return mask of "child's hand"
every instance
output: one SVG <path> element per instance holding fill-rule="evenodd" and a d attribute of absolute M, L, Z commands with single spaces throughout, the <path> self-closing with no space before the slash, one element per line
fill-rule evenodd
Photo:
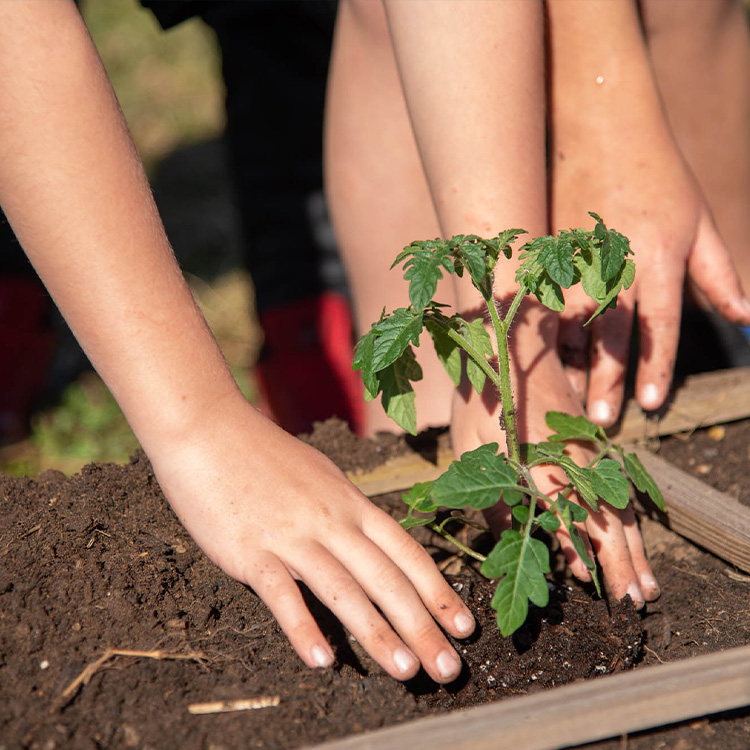
<path fill-rule="evenodd" d="M 561 146 L 566 156 L 554 166 L 552 212 L 554 229 L 586 224 L 586 211 L 593 207 L 609 225 L 630 238 L 637 270 L 634 285 L 620 295 L 617 309 L 608 311 L 587 329 L 581 328 L 595 308 L 579 286 L 566 293 L 566 307 L 561 325 L 559 346 L 574 385 L 585 404 L 590 419 L 607 427 L 616 421 L 621 408 L 633 314 L 636 305 L 639 324 L 639 349 L 636 396 L 643 409 L 656 409 L 663 403 L 669 388 L 678 343 L 684 281 L 686 274 L 725 318 L 736 323 L 750 323 L 750 307 L 744 298 L 728 252 L 717 233 L 700 192 L 670 139 L 659 140 L 637 130 L 628 139 L 613 122 L 613 131 L 599 139 L 587 139 L 585 144 Z"/>
<path fill-rule="evenodd" d="M 560 351 L 591 419 L 605 426 L 613 424 L 620 413 L 634 310 L 639 318 L 639 345 L 636 396 L 641 406 L 650 411 L 661 406 L 667 395 L 677 349 L 685 277 L 690 278 L 707 299 L 728 321 L 750 324 L 750 305 L 743 295 L 727 249 L 719 237 L 702 196 L 673 139 L 663 111 L 644 41 L 635 3 L 587 2 L 552 2 L 548 4 L 550 25 L 551 81 L 551 221 L 553 230 L 588 225 L 587 211 L 596 211 L 613 228 L 630 238 L 637 270 L 633 287 L 620 295 L 617 310 L 608 312 L 585 330 L 580 327 L 594 309 L 577 288 L 567 295 L 565 317 L 561 326 Z M 586 37 L 590 43 L 570 46 L 569 39 Z"/>
<path fill-rule="evenodd" d="M 556 331 L 555 316 L 541 310 L 536 303 L 525 302 L 511 332 L 511 358 L 520 442 L 537 442 L 546 440 L 551 432 L 545 421 L 546 412 L 556 410 L 576 415 L 581 413 L 580 402 L 573 392 L 552 345 Z M 631 508 L 619 512 L 602 502 L 598 513 L 590 512 L 581 535 L 589 548 L 593 546 L 612 594 L 619 599 L 629 593 L 637 607 L 658 597 L 659 587 L 644 552 L 643 543 Z M 454 401 L 454 412 L 451 428 L 454 450 L 457 455 L 487 442 L 505 442 L 498 420 L 501 413 L 497 394 L 488 386 L 480 398 L 470 387 L 459 389 Z M 569 483 L 563 472 L 555 467 L 538 467 L 534 472 L 534 480 L 541 491 L 553 496 Z M 591 577 L 587 568 L 575 551 L 566 530 L 561 529 L 557 535 L 572 573 L 581 580 L 588 581 Z M 509 508 L 500 501 L 486 516 L 496 536 L 509 525 Z M 566 450 L 579 465 L 585 465 L 594 455 L 572 443 Z"/>
<path fill-rule="evenodd" d="M 473 617 L 434 565 L 426 551 L 391 518 L 368 501 L 327 458 L 267 421 L 239 397 L 205 420 L 210 426 L 192 440 L 150 453 L 158 479 L 178 516 L 208 556 L 230 575 L 249 586 L 266 602 L 303 661 L 310 667 L 329 667 L 335 659 L 332 650 L 306 607 L 296 581 L 303 581 L 389 674 L 400 680 L 414 677 L 421 663 L 433 679 L 444 684 L 456 678 L 461 668 L 460 660 L 434 620 L 455 637 L 467 637 L 474 629 Z"/>

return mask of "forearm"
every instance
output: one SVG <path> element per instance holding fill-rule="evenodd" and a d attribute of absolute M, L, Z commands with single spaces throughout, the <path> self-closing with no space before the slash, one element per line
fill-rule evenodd
<path fill-rule="evenodd" d="M 104 70 L 75 6 L 68 2 L 44 3 L 19 1 L 0 4 L 0 201 L 18 238 L 86 352 L 115 395 L 143 444 L 182 433 L 212 401 L 230 393 L 234 387 L 217 347 L 185 285 L 166 238 L 144 174 Z"/>
<path fill-rule="evenodd" d="M 487 237 L 512 226 L 523 227 L 533 234 L 546 233 L 547 221 L 545 166 L 544 65 L 541 3 L 528 0 L 500 2 L 386 2 L 390 28 L 410 115 L 444 236 L 465 232 Z M 496 273 L 496 294 L 504 297 L 513 289 L 514 264 L 500 263 Z M 478 297 L 467 284 L 458 285 L 458 309 L 467 310 L 477 306 Z"/>
<path fill-rule="evenodd" d="M 625 140 L 629 134 L 642 137 L 644 131 L 662 138 L 668 133 L 638 14 L 637 3 L 633 0 L 547 0 L 547 14 L 549 27 L 550 109 L 553 137 L 560 121 L 573 123 L 581 142 L 611 138 L 611 122 L 617 122 L 619 132 Z M 564 159 L 565 154 L 555 149 L 554 159 Z M 627 141 L 616 145 L 627 148 Z"/>

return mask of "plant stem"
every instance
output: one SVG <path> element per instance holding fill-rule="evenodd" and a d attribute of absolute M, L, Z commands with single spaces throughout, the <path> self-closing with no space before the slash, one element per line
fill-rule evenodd
<path fill-rule="evenodd" d="M 516 295 L 512 303 L 505 320 L 501 320 L 493 298 L 486 301 L 495 334 L 498 358 L 498 372 L 500 383 L 499 388 L 504 418 L 507 444 L 510 459 L 516 462 L 520 462 L 520 442 L 518 436 L 515 407 L 513 399 L 510 372 L 510 361 L 508 339 L 510 324 L 526 292 L 523 286 Z"/>
<path fill-rule="evenodd" d="M 427 525 L 427 526 L 458 548 L 463 553 L 481 562 L 485 561 L 486 557 L 469 548 L 463 544 L 451 534 L 443 529 L 441 524 L 437 524 L 433 522 Z"/>

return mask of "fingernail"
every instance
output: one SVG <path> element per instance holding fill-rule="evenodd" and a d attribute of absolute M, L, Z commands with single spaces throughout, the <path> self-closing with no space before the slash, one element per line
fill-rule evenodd
<path fill-rule="evenodd" d="M 647 409 L 656 409 L 660 404 L 660 395 L 658 387 L 653 384 L 649 384 L 642 387 L 640 401 L 643 407 Z"/>
<path fill-rule="evenodd" d="M 327 649 L 319 645 L 317 645 L 312 647 L 312 656 L 315 666 L 319 668 L 325 668 L 330 667 L 333 663 L 334 658 L 332 653 Z"/>
<path fill-rule="evenodd" d="M 455 627 L 458 632 L 464 634 L 469 634 L 474 631 L 475 623 L 474 618 L 468 613 L 464 612 L 460 612 L 455 616 L 454 621 Z"/>
<path fill-rule="evenodd" d="M 647 590 L 651 592 L 657 596 L 660 594 L 660 588 L 658 583 L 654 576 L 650 574 L 643 574 L 640 578 L 640 582 L 642 591 Z"/>
<path fill-rule="evenodd" d="M 457 655 L 454 651 L 444 650 L 438 656 L 436 660 L 437 669 L 442 679 L 450 680 L 458 676 L 461 670 L 461 663 Z"/>
<path fill-rule="evenodd" d="M 636 609 L 640 609 L 645 603 L 645 599 L 643 594 L 640 588 L 636 583 L 632 583 L 628 588 L 626 593 L 628 594 L 635 605 Z"/>
<path fill-rule="evenodd" d="M 415 656 L 411 652 L 404 648 L 397 648 L 393 654 L 393 661 L 397 669 L 403 674 L 414 672 L 419 663 Z"/>
<path fill-rule="evenodd" d="M 612 410 L 607 402 L 602 400 L 597 400 L 591 405 L 590 415 L 591 419 L 600 423 L 609 423 L 611 419 Z"/>

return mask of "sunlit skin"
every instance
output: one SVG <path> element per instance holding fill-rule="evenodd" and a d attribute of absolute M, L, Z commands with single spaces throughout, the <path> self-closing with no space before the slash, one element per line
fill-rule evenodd
<path fill-rule="evenodd" d="M 367 500 L 327 458 L 295 439 L 260 415 L 241 395 L 185 283 L 171 251 L 139 161 L 98 55 L 73 2 L 40 3 L 19 0 L 0 4 L 0 201 L 24 248 L 89 357 L 117 399 L 153 465 L 160 484 L 177 515 L 208 556 L 229 574 L 252 587 L 266 602 L 303 661 L 310 667 L 329 667 L 336 657 L 305 604 L 297 581 L 305 582 L 391 676 L 409 679 L 422 667 L 438 682 L 451 682 L 460 672 L 460 659 L 442 631 L 464 638 L 474 630 L 474 619 L 423 549 L 397 523 Z"/>

